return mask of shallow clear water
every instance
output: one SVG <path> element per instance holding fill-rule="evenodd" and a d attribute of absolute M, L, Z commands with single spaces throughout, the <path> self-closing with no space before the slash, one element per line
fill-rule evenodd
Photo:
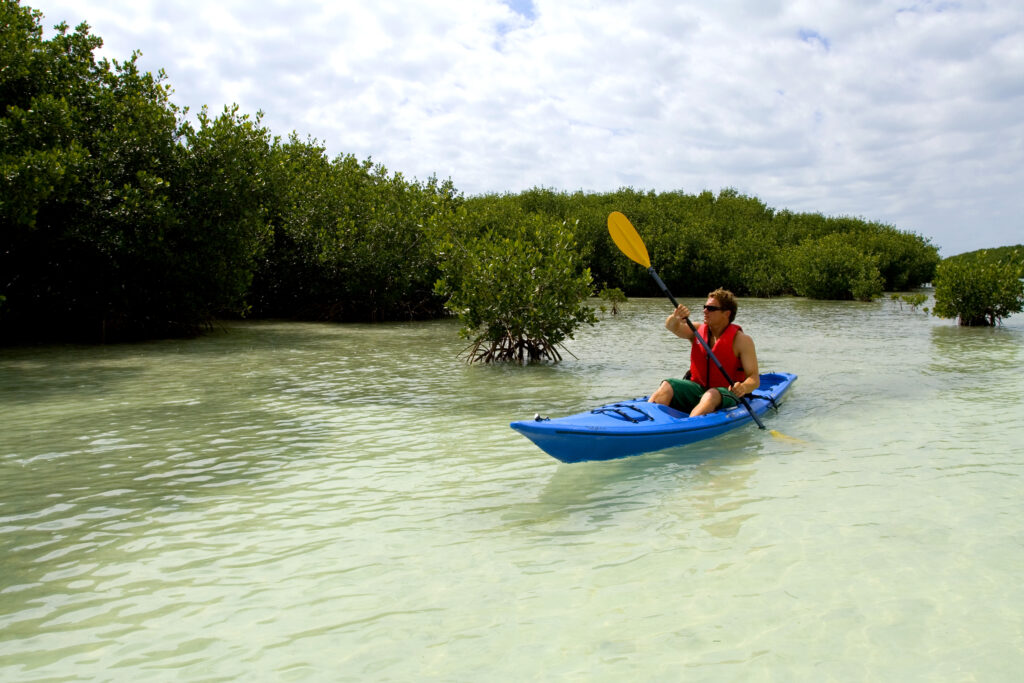
<path fill-rule="evenodd" d="M 571 413 L 613 399 L 644 394 L 686 364 L 687 350 L 661 327 L 668 304 L 654 299 L 630 301 L 622 313 L 580 333 L 561 365 L 469 368 L 454 356 L 464 347 L 453 321 L 389 325 L 233 324 L 203 339 L 96 348 L 62 347 L 0 350 L 0 559 L 0 680 L 159 678 L 163 679 L 498 680 L 1014 680 L 1024 664 L 1024 498 L 1022 490 L 1024 319 L 1017 315 L 999 329 L 965 329 L 893 305 L 743 299 L 739 321 L 757 342 L 762 369 L 793 371 L 801 377 L 768 427 L 803 441 L 776 439 L 751 427 L 699 445 L 605 463 L 559 464 L 506 426 L 513 418 Z"/>

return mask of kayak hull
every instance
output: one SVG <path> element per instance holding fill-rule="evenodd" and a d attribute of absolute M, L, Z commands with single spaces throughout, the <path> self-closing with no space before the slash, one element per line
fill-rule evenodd
<path fill-rule="evenodd" d="M 590 411 L 559 418 L 541 418 L 512 422 L 510 427 L 527 437 L 548 454 L 565 463 L 615 459 L 680 446 L 715 437 L 753 422 L 749 413 L 742 405 L 702 416 L 692 417 L 666 406 L 648 403 L 645 396 L 600 406 Z M 759 417 L 769 410 L 773 401 L 778 404 L 797 378 L 793 373 L 761 373 L 761 385 L 748 399 L 752 409 Z"/>

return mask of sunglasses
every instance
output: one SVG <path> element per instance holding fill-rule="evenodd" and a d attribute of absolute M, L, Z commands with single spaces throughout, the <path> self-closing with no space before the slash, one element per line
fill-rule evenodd
<path fill-rule="evenodd" d="M 703 308 L 706 311 L 710 311 L 712 312 L 724 310 L 723 307 L 714 305 L 704 305 Z"/>

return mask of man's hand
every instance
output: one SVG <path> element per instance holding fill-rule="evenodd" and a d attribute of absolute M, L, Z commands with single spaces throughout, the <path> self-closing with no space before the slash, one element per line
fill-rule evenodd
<path fill-rule="evenodd" d="M 729 391 L 734 394 L 737 398 L 741 398 L 746 395 L 750 393 L 748 388 L 744 382 L 735 382 L 730 386 Z"/>

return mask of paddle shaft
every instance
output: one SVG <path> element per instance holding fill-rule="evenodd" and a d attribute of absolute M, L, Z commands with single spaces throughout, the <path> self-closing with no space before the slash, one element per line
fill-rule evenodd
<path fill-rule="evenodd" d="M 655 270 L 653 266 L 649 266 L 647 270 L 666 296 L 669 298 L 674 307 L 678 308 L 679 304 L 668 289 Z M 689 322 L 688 317 L 686 322 Z"/>
<path fill-rule="evenodd" d="M 684 320 L 713 363 L 726 379 L 729 383 L 730 388 L 733 383 L 732 379 L 715 355 L 706 340 L 700 335 L 690 319 L 687 316 Z M 647 270 L 666 296 L 667 296 L 675 308 L 679 307 L 678 303 L 655 270 L 653 266 L 649 266 Z M 745 397 L 736 397 L 741 402 L 760 429 L 765 429 L 764 425 L 755 413 Z"/>

